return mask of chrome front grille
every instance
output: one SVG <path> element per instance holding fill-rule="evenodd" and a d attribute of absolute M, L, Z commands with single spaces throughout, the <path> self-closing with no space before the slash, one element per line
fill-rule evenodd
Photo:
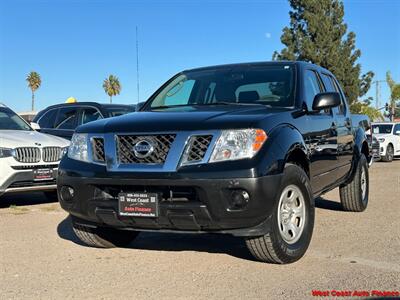
<path fill-rule="evenodd" d="M 36 163 L 40 161 L 41 160 L 41 156 L 40 149 L 35 147 L 23 147 L 19 148 L 16 148 L 14 153 L 14 157 L 18 162 L 25 163 Z"/>
<path fill-rule="evenodd" d="M 188 163 L 193 163 L 202 161 L 212 140 L 213 136 L 211 135 L 201 135 L 197 136 L 193 136 L 190 138 L 188 146 L 186 156 L 185 162 Z"/>
<path fill-rule="evenodd" d="M 42 158 L 44 162 L 55 162 L 60 160 L 61 156 L 61 151 L 62 151 L 60 147 L 44 147 L 42 151 Z"/>
<path fill-rule="evenodd" d="M 104 142 L 104 138 L 94 137 L 91 140 L 93 155 L 93 160 L 96 162 L 105 162 L 105 155 Z"/>
<path fill-rule="evenodd" d="M 175 134 L 160 134 L 156 135 L 119 135 L 116 137 L 117 149 L 117 155 L 118 163 L 123 164 L 163 164 L 166 160 L 167 156 L 176 136 Z M 136 155 L 134 148 L 137 144 L 146 140 L 146 143 L 152 147 L 152 151 L 148 151 L 148 155 Z"/>

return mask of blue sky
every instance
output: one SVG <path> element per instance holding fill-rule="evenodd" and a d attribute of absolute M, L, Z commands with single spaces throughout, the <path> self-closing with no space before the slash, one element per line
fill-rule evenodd
<path fill-rule="evenodd" d="M 118 76 L 122 85 L 122 93 L 114 98 L 115 103 L 137 103 L 136 75 L 135 25 L 139 26 L 140 100 L 144 100 L 167 79 L 182 69 L 224 63 L 270 60 L 273 52 L 282 48 L 280 38 L 283 27 L 289 24 L 289 6 L 286 0 L 266 1 L 183 0 L 165 1 L 89 0 L 85 1 L 47 0 L 0 0 L 0 100 L 17 111 L 29 111 L 31 94 L 25 83 L 26 74 L 33 69 L 42 75 L 42 85 L 36 94 L 38 110 L 72 96 L 81 101 L 86 100 L 90 101 L 107 102 L 108 97 L 102 88 L 102 82 L 110 73 Z M 362 52 L 360 62 L 364 71 L 372 70 L 376 74 L 375 79 L 384 79 L 386 70 L 391 71 L 395 80 L 400 82 L 400 0 L 346 0 L 345 5 L 345 19 L 350 29 L 357 34 L 357 46 Z M 385 84 L 382 88 L 382 103 L 388 96 L 388 90 Z M 375 86 L 368 93 L 375 96 Z"/>

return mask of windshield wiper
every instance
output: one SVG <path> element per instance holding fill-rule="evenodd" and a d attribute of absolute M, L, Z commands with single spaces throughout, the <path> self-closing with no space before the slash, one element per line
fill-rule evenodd
<path fill-rule="evenodd" d="M 239 102 L 221 101 L 217 101 L 219 102 L 209 103 L 196 103 L 188 104 L 170 105 L 166 105 L 160 106 L 150 107 L 151 110 L 156 109 L 165 109 L 178 107 L 193 106 L 210 106 L 219 105 L 223 105 L 248 106 L 262 106 L 271 107 L 270 105 L 258 103 L 243 103 Z"/>
<path fill-rule="evenodd" d="M 270 107 L 270 105 L 258 103 L 251 103 L 235 102 L 223 101 L 219 101 L 217 102 L 206 104 L 202 104 L 205 105 L 231 105 L 248 106 L 250 105 L 255 106 L 266 106 Z"/>
<path fill-rule="evenodd" d="M 196 105 L 194 104 L 180 104 L 176 105 L 164 105 L 160 106 L 150 107 L 150 109 L 165 109 L 177 107 L 192 106 Z"/>

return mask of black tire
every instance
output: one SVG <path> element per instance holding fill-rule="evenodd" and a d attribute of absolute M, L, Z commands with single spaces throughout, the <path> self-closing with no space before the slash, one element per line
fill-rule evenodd
<path fill-rule="evenodd" d="M 387 162 L 392 162 L 394 157 L 394 149 L 392 144 L 388 144 L 386 151 L 386 152 L 385 156 L 382 157 L 382 161 Z"/>
<path fill-rule="evenodd" d="M 368 203 L 369 185 L 369 181 L 368 164 L 364 154 L 361 154 L 359 161 L 358 161 L 354 175 L 350 182 L 345 185 L 340 186 L 340 198 L 342 206 L 345 211 L 360 212 L 364 211 L 367 207 Z M 363 180 L 365 180 L 365 193 L 363 193 L 362 184 Z M 362 180 L 362 173 L 363 169 L 365 173 L 365 176 Z"/>
<path fill-rule="evenodd" d="M 311 240 L 314 224 L 314 217 L 315 213 L 314 202 L 308 176 L 302 168 L 296 165 L 288 163 L 285 167 L 281 184 L 278 192 L 273 214 L 270 219 L 270 230 L 264 236 L 252 237 L 246 239 L 246 245 L 253 256 L 258 260 L 263 262 L 279 264 L 285 264 L 294 262 L 300 259 L 305 253 Z M 303 197 L 305 206 L 305 215 L 303 229 L 297 241 L 293 243 L 289 243 L 284 240 L 280 232 L 280 225 L 278 221 L 279 207 L 281 196 L 286 188 L 293 185 L 297 186 Z"/>
<path fill-rule="evenodd" d="M 110 228 L 103 227 L 91 228 L 77 224 L 73 224 L 73 230 L 76 235 L 82 242 L 91 247 L 104 248 L 124 247 L 128 245 L 138 236 L 139 232 L 135 231 L 121 230 Z"/>

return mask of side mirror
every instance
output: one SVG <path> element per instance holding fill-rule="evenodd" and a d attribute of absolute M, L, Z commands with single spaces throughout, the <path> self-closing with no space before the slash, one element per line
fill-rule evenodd
<path fill-rule="evenodd" d="M 34 122 L 31 122 L 30 125 L 32 128 L 33 129 L 37 131 L 41 129 L 39 124 Z"/>
<path fill-rule="evenodd" d="M 400 135 L 400 130 L 398 130 L 394 133 L 397 135 Z"/>
<path fill-rule="evenodd" d="M 339 93 L 335 92 L 329 92 L 325 93 L 320 93 L 315 96 L 313 102 L 312 109 L 315 111 L 319 111 L 325 109 L 327 109 L 339 106 L 341 103 L 341 101 Z"/>
<path fill-rule="evenodd" d="M 138 102 L 140 103 L 136 104 L 135 110 L 136 112 L 140 111 L 143 106 L 144 106 L 146 102 Z"/>

